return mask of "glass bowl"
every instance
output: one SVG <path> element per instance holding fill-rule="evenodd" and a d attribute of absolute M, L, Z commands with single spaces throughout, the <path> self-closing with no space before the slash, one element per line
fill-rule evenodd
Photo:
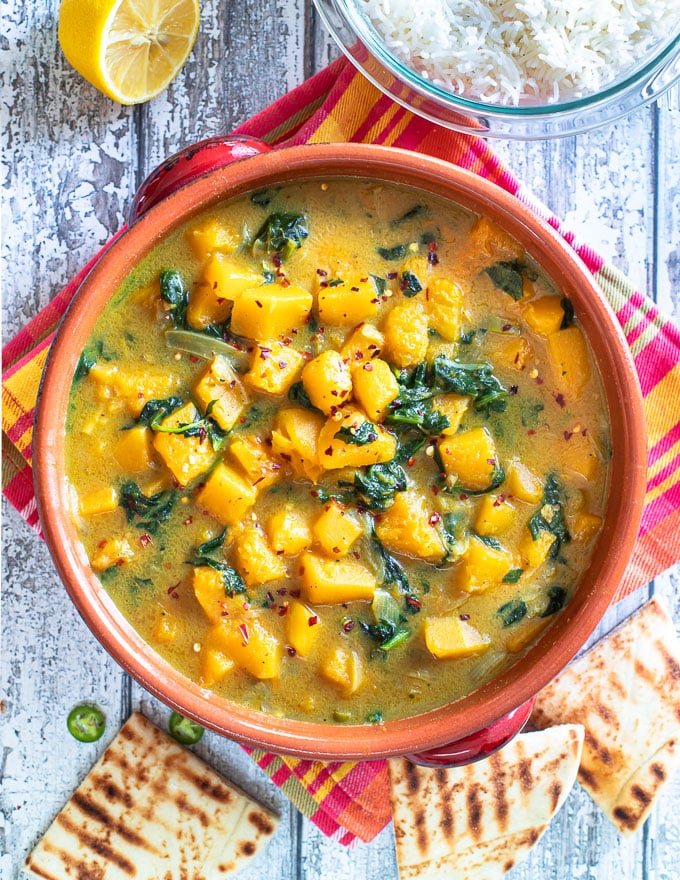
<path fill-rule="evenodd" d="M 403 62 L 385 43 L 357 0 L 314 0 L 315 6 L 334 39 L 347 57 L 377 88 L 414 113 L 446 128 L 487 137 L 508 137 L 523 140 L 533 140 L 571 135 L 609 123 L 656 99 L 680 80 L 680 15 L 671 33 L 599 91 L 577 98 L 567 98 L 556 103 L 505 105 L 474 100 L 437 85 Z"/>

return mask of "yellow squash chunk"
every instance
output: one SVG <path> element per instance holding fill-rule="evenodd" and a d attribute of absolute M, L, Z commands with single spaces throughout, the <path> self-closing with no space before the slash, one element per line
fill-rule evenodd
<path fill-rule="evenodd" d="M 280 462 L 274 459 L 268 447 L 262 439 L 253 435 L 239 436 L 229 444 L 227 453 L 230 459 L 240 467 L 253 487 L 259 492 L 275 483 L 282 477 L 284 470 Z"/>
<path fill-rule="evenodd" d="M 485 536 L 492 536 L 501 534 L 509 529 L 515 521 L 517 513 L 516 509 L 503 495 L 487 494 L 481 500 L 475 518 L 475 531 L 479 534 Z"/>
<path fill-rule="evenodd" d="M 250 369 L 244 378 L 246 383 L 253 389 L 270 394 L 279 395 L 286 394 L 293 383 L 297 380 L 305 362 L 303 355 L 295 349 L 277 341 L 264 342 L 254 345 Z"/>
<path fill-rule="evenodd" d="M 569 524 L 569 530 L 573 540 L 584 542 L 590 541 L 597 535 L 601 528 L 604 520 L 598 515 L 586 512 L 580 512 L 575 515 Z"/>
<path fill-rule="evenodd" d="M 112 486 L 107 486 L 91 492 L 79 498 L 78 510 L 81 516 L 92 516 L 110 512 L 117 509 L 119 501 L 117 490 Z"/>
<path fill-rule="evenodd" d="M 529 360 L 533 355 L 533 350 L 527 339 L 523 336 L 511 334 L 494 334 L 494 342 L 492 348 L 494 356 L 498 363 L 520 372 L 525 369 Z"/>
<path fill-rule="evenodd" d="M 482 491 L 490 486 L 499 468 L 499 462 L 494 439 L 486 427 L 479 427 L 440 439 L 438 448 L 447 477 L 455 478 L 461 489 L 467 489 L 471 491 Z"/>
<path fill-rule="evenodd" d="M 340 283 L 326 283 L 326 287 L 320 286 L 317 299 L 317 310 L 320 324 L 334 326 L 355 325 L 374 316 L 380 301 L 374 284 L 369 276 L 359 276 Z"/>
<path fill-rule="evenodd" d="M 596 445 L 588 434 L 584 435 L 580 432 L 569 435 L 560 444 L 561 449 L 559 456 L 560 470 L 565 469 L 581 476 L 587 481 L 593 480 L 602 466 L 601 456 Z"/>
<path fill-rule="evenodd" d="M 504 488 L 507 494 L 521 501 L 532 503 L 536 503 L 540 501 L 543 495 L 543 483 L 539 477 L 517 459 L 512 459 L 505 467 L 506 478 Z"/>
<path fill-rule="evenodd" d="M 240 617 L 245 613 L 243 596 L 236 594 L 230 596 L 225 588 L 224 575 L 210 566 L 194 566 L 192 576 L 192 584 L 195 597 L 209 620 L 216 622 L 229 617 Z"/>
<path fill-rule="evenodd" d="M 535 540 L 527 529 L 520 542 L 518 550 L 523 563 L 530 568 L 534 568 L 540 565 L 546 560 L 555 541 L 555 535 L 545 530 L 540 530 Z"/>
<path fill-rule="evenodd" d="M 334 412 L 352 396 L 352 379 L 350 369 L 337 351 L 330 349 L 324 351 L 305 365 L 302 371 L 302 383 L 313 406 L 327 414 Z"/>
<path fill-rule="evenodd" d="M 91 559 L 91 565 L 94 571 L 101 572 L 115 565 L 121 566 L 133 559 L 135 554 L 135 551 L 126 537 L 122 536 L 104 540 L 97 547 Z"/>
<path fill-rule="evenodd" d="M 524 320 L 536 334 L 545 338 L 560 330 L 565 314 L 561 304 L 562 296 L 545 296 L 527 303 L 522 312 Z"/>
<path fill-rule="evenodd" d="M 276 284 L 268 284 L 260 287 L 247 289 L 242 292 L 234 304 L 231 320 L 231 329 L 235 334 L 262 341 L 275 339 L 286 332 L 305 324 L 312 308 L 312 294 L 294 284 L 286 287 Z"/>
<path fill-rule="evenodd" d="M 316 482 L 324 472 L 319 463 L 318 448 L 319 437 L 324 424 L 323 416 L 305 409 L 294 407 L 279 410 L 276 415 L 272 432 L 272 451 L 293 469 L 294 475 Z"/>
<path fill-rule="evenodd" d="M 577 398 L 586 386 L 590 378 L 590 358 L 585 338 L 580 328 L 576 326 L 571 326 L 550 335 L 547 340 L 548 358 L 555 383 L 564 394 L 571 398 Z"/>
<path fill-rule="evenodd" d="M 484 269 L 496 262 L 520 260 L 524 257 L 524 251 L 520 244 L 494 222 L 486 217 L 480 217 L 475 223 L 470 232 L 469 241 L 469 250 L 466 262 L 470 269 Z"/>
<path fill-rule="evenodd" d="M 426 498 L 414 489 L 396 493 L 394 504 L 376 520 L 375 530 L 380 541 L 390 550 L 426 560 L 430 562 L 439 562 L 446 553 L 436 527 L 439 517 L 428 507 Z"/>
<path fill-rule="evenodd" d="M 429 340 L 427 314 L 424 308 L 418 301 L 398 302 L 387 315 L 383 328 L 385 344 L 384 353 L 385 359 L 401 368 L 416 365 L 425 359 L 427 352 Z"/>
<path fill-rule="evenodd" d="M 296 653 L 301 656 L 308 656 L 312 650 L 322 630 L 322 626 L 316 613 L 305 604 L 296 600 L 292 600 L 289 606 L 288 613 L 285 618 L 285 629 L 287 642 L 294 648 Z"/>
<path fill-rule="evenodd" d="M 152 432 L 146 425 L 138 425 L 126 430 L 119 432 L 113 451 L 113 455 L 119 465 L 130 473 L 138 473 L 148 468 L 153 460 Z"/>
<path fill-rule="evenodd" d="M 208 261 L 198 282 L 190 291 L 187 313 L 187 320 L 190 326 L 196 329 L 201 329 L 208 325 L 223 323 L 231 314 L 234 300 L 246 289 L 254 287 L 262 282 L 262 276 L 244 267 L 223 253 L 215 253 Z"/>
<path fill-rule="evenodd" d="M 278 639 L 257 616 L 252 615 L 240 622 L 229 621 L 219 624 L 211 631 L 212 643 L 215 650 L 220 650 L 256 679 L 270 679 L 279 677 L 281 658 L 281 645 Z"/>
<path fill-rule="evenodd" d="M 362 600 L 371 601 L 377 585 L 375 576 L 372 571 L 358 561 L 348 560 L 330 560 L 312 553 L 306 553 L 300 560 L 299 570 L 303 595 L 305 599 L 313 604 L 326 604 L 330 605 Z"/>
<path fill-rule="evenodd" d="M 263 584 L 286 577 L 287 573 L 285 562 L 268 544 L 266 538 L 257 526 L 251 526 L 244 529 L 235 541 L 235 565 L 247 585 L 251 586 Z"/>
<path fill-rule="evenodd" d="M 340 557 L 345 556 L 353 544 L 363 533 L 363 527 L 351 512 L 343 509 L 337 503 L 328 503 L 312 526 L 312 535 L 325 554 L 331 557 Z"/>
<path fill-rule="evenodd" d="M 455 583 L 458 588 L 467 592 L 480 592 L 499 585 L 510 570 L 518 567 L 514 555 L 505 549 L 496 549 L 491 547 L 479 540 L 472 538 L 467 549 L 461 558 L 455 574 Z"/>
<path fill-rule="evenodd" d="M 512 633 L 507 640 L 505 644 L 506 650 L 511 653 L 518 653 L 530 644 L 548 624 L 551 620 L 544 618 L 533 618 L 522 621 Z"/>
<path fill-rule="evenodd" d="M 440 617 L 433 617 L 425 618 L 423 622 L 423 633 L 426 645 L 431 654 L 438 659 L 462 658 L 483 652 L 489 647 L 491 641 L 488 636 L 482 634 L 466 621 L 461 620 L 457 614 Z"/>
<path fill-rule="evenodd" d="M 225 525 L 234 526 L 239 524 L 255 502 L 258 490 L 231 467 L 221 461 L 210 474 L 203 487 L 196 497 L 196 501 L 199 507 L 206 511 Z"/>
<path fill-rule="evenodd" d="M 380 356 L 384 345 L 384 337 L 374 324 L 363 323 L 352 332 L 344 344 L 340 352 L 344 361 L 348 362 L 351 368 L 357 365 Z"/>
<path fill-rule="evenodd" d="M 269 541 L 275 553 L 285 556 L 295 556 L 312 545 L 313 541 L 312 531 L 307 517 L 300 511 L 291 507 L 276 511 L 269 519 L 266 530 Z"/>
<path fill-rule="evenodd" d="M 201 259 L 206 259 L 215 253 L 230 254 L 236 250 L 240 243 L 240 237 L 236 231 L 215 219 L 212 218 L 196 226 L 192 227 L 187 234 L 187 240 L 195 256 Z"/>
<path fill-rule="evenodd" d="M 227 357 L 219 355 L 212 360 L 195 385 L 193 390 L 195 398 L 205 412 L 210 407 L 210 415 L 222 429 L 228 431 L 233 428 L 248 403 L 249 399 L 240 379 L 236 373 Z"/>
<path fill-rule="evenodd" d="M 332 650 L 323 660 L 320 666 L 320 671 L 323 677 L 338 687 L 344 697 L 350 696 L 358 691 L 362 683 L 363 677 L 363 671 L 361 659 L 356 651 L 340 646 Z"/>
<path fill-rule="evenodd" d="M 332 417 L 328 419 L 320 432 L 318 445 L 320 465 L 326 470 L 347 467 L 360 467 L 390 461 L 396 453 L 396 437 L 379 424 L 373 424 L 374 440 L 361 445 L 344 441 L 342 433 L 338 436 L 339 432 L 346 432 L 344 436 L 355 433 L 367 419 L 361 410 L 349 405 L 340 410 L 342 418 L 338 420 Z"/>
<path fill-rule="evenodd" d="M 443 339 L 448 342 L 457 342 L 460 336 L 461 322 L 461 315 L 463 300 L 463 292 L 459 285 L 453 281 L 442 278 L 437 278 L 428 283 L 426 294 L 427 309 L 429 317 L 429 326 L 438 332 Z"/>
<path fill-rule="evenodd" d="M 214 461 L 215 455 L 211 442 L 207 437 L 177 433 L 155 432 L 153 439 L 154 447 L 181 486 L 185 486 L 206 471 Z M 159 425 L 163 428 L 177 428 L 194 422 L 199 419 L 199 414 L 192 403 L 187 403 L 164 418 Z"/>
<path fill-rule="evenodd" d="M 157 619 L 153 634 L 154 640 L 161 644 L 168 644 L 175 641 L 180 631 L 180 623 L 177 617 L 166 610 L 162 610 Z"/>
<path fill-rule="evenodd" d="M 209 688 L 213 687 L 224 679 L 234 668 L 236 664 L 233 659 L 218 648 L 210 647 L 212 640 L 210 631 L 207 635 L 206 642 L 202 644 L 199 656 L 200 671 L 199 680 L 199 684 L 203 687 Z"/>
<path fill-rule="evenodd" d="M 467 396 L 463 396 L 452 393 L 435 395 L 432 399 L 432 406 L 433 410 L 437 410 L 443 414 L 448 418 L 450 425 L 441 432 L 445 436 L 450 436 L 456 434 L 463 418 L 469 407 L 472 398 Z"/>
<path fill-rule="evenodd" d="M 97 401 L 108 402 L 110 410 L 125 408 L 132 416 L 139 416 L 143 408 L 149 400 L 168 398 L 179 388 L 180 382 L 179 377 L 165 369 L 159 370 L 146 365 L 139 369 L 119 367 L 114 364 L 96 363 L 88 372 L 88 379 L 95 383 Z"/>
<path fill-rule="evenodd" d="M 371 361 L 353 367 L 352 372 L 353 392 L 356 399 L 371 420 L 375 422 L 383 419 L 388 406 L 399 394 L 399 385 L 388 364 L 380 358 L 376 358 Z"/>

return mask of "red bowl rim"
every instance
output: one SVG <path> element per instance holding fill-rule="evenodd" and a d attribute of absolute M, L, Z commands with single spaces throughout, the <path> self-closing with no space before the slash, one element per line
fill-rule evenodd
<path fill-rule="evenodd" d="M 493 183 L 445 161 L 396 148 L 357 144 L 315 144 L 278 149 L 239 161 L 189 183 L 152 209 L 114 242 L 84 280 L 65 315 L 52 344 L 40 388 L 36 412 L 33 465 L 37 503 L 44 535 L 62 581 L 85 622 L 109 653 L 140 684 L 167 705 L 219 733 L 246 744 L 284 754 L 321 759 L 371 759 L 432 749 L 481 729 L 530 699 L 574 657 L 604 615 L 622 578 L 639 530 L 646 478 L 646 433 L 642 398 L 633 360 L 618 322 L 591 274 L 566 242 L 522 202 Z M 514 236 L 574 303 L 576 314 L 588 338 L 603 380 L 612 424 L 612 473 L 606 521 L 590 566 L 570 602 L 532 651 L 498 677 L 461 700 L 419 715 L 375 725 L 333 725 L 278 717 L 247 709 L 198 686 L 176 671 L 139 637 L 120 613 L 90 568 L 69 512 L 69 492 L 62 459 L 66 415 L 71 379 L 84 344 L 101 310 L 139 260 L 165 236 L 203 210 L 249 191 L 284 182 L 345 176 L 372 179 L 418 188 L 493 219 Z"/>

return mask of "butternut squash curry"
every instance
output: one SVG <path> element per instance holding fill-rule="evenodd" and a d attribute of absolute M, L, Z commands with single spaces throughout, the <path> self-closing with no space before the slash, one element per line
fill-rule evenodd
<path fill-rule="evenodd" d="M 599 377 L 571 305 L 512 238 L 488 219 L 409 189 L 337 178 L 258 191 L 222 205 L 171 235 L 135 270 L 99 319 L 73 379 L 68 430 L 68 469 L 80 533 L 93 569 L 131 624 L 168 662 L 205 687 L 262 712 L 340 723 L 374 723 L 418 713 L 463 697 L 516 661 L 558 617 L 588 565 L 606 505 L 609 449 L 608 418 Z"/>

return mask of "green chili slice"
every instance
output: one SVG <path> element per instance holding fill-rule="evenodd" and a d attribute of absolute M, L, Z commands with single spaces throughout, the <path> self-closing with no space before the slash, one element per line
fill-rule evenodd
<path fill-rule="evenodd" d="M 105 718 L 103 713 L 95 707 L 90 705 L 78 705 L 71 710 L 67 719 L 67 726 L 70 733 L 77 741 L 87 743 L 97 741 L 103 734 L 105 727 Z"/>
<path fill-rule="evenodd" d="M 173 738 L 178 742 L 184 745 L 189 745 L 197 743 L 202 737 L 204 732 L 204 728 L 192 720 L 187 718 L 176 712 L 172 712 L 169 721 L 169 730 Z"/>

